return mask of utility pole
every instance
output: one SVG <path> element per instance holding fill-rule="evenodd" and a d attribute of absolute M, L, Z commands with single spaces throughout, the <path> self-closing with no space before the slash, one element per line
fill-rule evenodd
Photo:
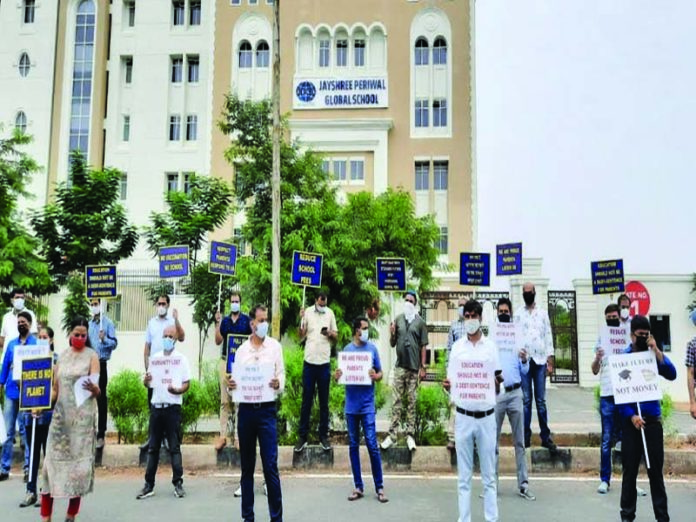
<path fill-rule="evenodd" d="M 272 335 L 280 340 L 280 288 L 281 284 L 280 271 L 280 215 L 281 209 L 280 176 L 281 117 L 280 106 L 280 0 L 274 0 L 273 5 L 273 65 L 272 98 L 273 125 L 272 134 L 272 304 L 271 308 L 272 320 Z"/>

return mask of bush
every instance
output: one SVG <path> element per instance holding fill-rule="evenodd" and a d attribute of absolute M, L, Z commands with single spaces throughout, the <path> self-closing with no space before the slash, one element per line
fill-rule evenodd
<path fill-rule="evenodd" d="M 192 426 L 195 433 L 198 421 L 204 412 L 206 401 L 204 386 L 197 380 L 191 379 L 188 390 L 183 396 L 183 400 L 181 416 L 181 429 L 185 434 Z"/>
<path fill-rule="evenodd" d="M 202 415 L 207 416 L 213 416 L 218 417 L 220 410 L 220 390 L 218 368 L 218 359 L 204 362 L 201 373 L 202 377 L 201 385 L 203 390 L 203 408 Z"/>
<path fill-rule="evenodd" d="M 416 419 L 415 432 L 414 436 L 418 445 L 441 445 L 447 442 L 447 434 L 444 424 L 448 417 L 450 411 L 449 402 L 449 396 L 439 383 L 433 384 L 426 384 L 419 386 L 417 395 L 416 408 Z"/>
<path fill-rule="evenodd" d="M 123 370 L 110 380 L 107 388 L 108 404 L 108 410 L 114 421 L 118 434 L 118 442 L 133 443 L 136 439 L 141 440 L 146 432 L 149 414 L 147 400 L 147 390 L 143 384 L 141 375 L 137 372 L 132 370 Z"/>

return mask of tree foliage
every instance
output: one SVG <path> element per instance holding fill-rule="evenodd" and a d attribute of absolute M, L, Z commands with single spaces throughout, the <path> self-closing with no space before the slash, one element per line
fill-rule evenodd
<path fill-rule="evenodd" d="M 69 333 L 72 320 L 77 316 L 81 316 L 86 318 L 90 318 L 90 311 L 86 299 L 86 290 L 83 272 L 74 272 L 68 276 L 66 283 L 66 289 L 68 293 L 64 301 L 63 315 L 62 320 L 62 326 L 65 332 Z"/>

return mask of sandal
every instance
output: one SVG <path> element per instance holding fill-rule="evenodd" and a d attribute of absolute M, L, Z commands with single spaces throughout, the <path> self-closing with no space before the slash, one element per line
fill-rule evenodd
<path fill-rule="evenodd" d="M 382 491 L 382 489 L 377 492 L 377 500 L 381 503 L 385 503 L 389 502 L 389 500 L 386 496 L 383 489 Z"/>
<path fill-rule="evenodd" d="M 363 491 L 356 489 L 354 489 L 352 493 L 347 499 L 350 501 L 354 501 L 360 499 L 364 497 L 364 495 Z"/>

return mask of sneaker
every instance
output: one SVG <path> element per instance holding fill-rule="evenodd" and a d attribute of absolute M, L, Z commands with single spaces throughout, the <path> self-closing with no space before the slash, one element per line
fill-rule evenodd
<path fill-rule="evenodd" d="M 331 443 L 328 437 L 324 436 L 320 438 L 320 445 L 324 451 L 328 451 L 332 449 Z"/>
<path fill-rule="evenodd" d="M 138 499 L 143 499 L 148 498 L 154 495 L 154 489 L 151 485 L 146 484 L 145 485 L 135 498 Z"/>
<path fill-rule="evenodd" d="M 103 449 L 105 445 L 105 441 L 104 438 L 98 438 L 97 441 L 96 445 L 96 449 Z"/>
<path fill-rule="evenodd" d="M 618 441 L 615 445 L 614 449 L 618 452 L 621 452 L 622 445 L 622 441 Z"/>
<path fill-rule="evenodd" d="M 456 449 L 456 445 L 454 441 L 449 441 L 446 447 L 447 450 L 451 452 L 455 451 Z"/>
<path fill-rule="evenodd" d="M 0 472 L 0 482 L 5 481 L 9 479 L 9 473 L 4 472 Z"/>
<path fill-rule="evenodd" d="M 609 485 L 606 481 L 602 481 L 599 486 L 597 490 L 597 493 L 602 494 L 607 494 L 609 490 Z"/>
<path fill-rule="evenodd" d="M 413 437 L 409 435 L 407 438 L 407 446 L 410 452 L 416 450 L 417 447 L 415 441 Z"/>
<path fill-rule="evenodd" d="M 299 453 L 306 449 L 307 445 L 307 441 L 306 437 L 300 436 L 294 448 L 294 452 Z"/>
<path fill-rule="evenodd" d="M 267 488 L 265 480 L 263 483 L 263 487 L 264 495 L 267 496 L 268 496 Z"/>
<path fill-rule="evenodd" d="M 639 487 L 636 487 L 637 496 L 643 497 L 647 496 L 647 491 Z"/>
<path fill-rule="evenodd" d="M 520 488 L 518 492 L 518 495 L 526 500 L 532 501 L 536 501 L 536 496 L 532 495 L 528 487 L 526 486 L 521 488 Z"/>
<path fill-rule="evenodd" d="M 37 497 L 36 493 L 28 492 L 27 491 L 25 498 L 19 505 L 20 508 L 28 507 L 33 505 L 37 503 Z"/>
<path fill-rule="evenodd" d="M 386 450 L 390 448 L 394 443 L 394 441 L 390 435 L 386 435 L 388 436 L 382 441 L 381 445 L 380 445 L 383 450 Z"/>
<path fill-rule="evenodd" d="M 238 498 L 242 496 L 242 489 L 240 484 L 235 491 L 234 490 L 234 496 L 236 498 Z"/>
<path fill-rule="evenodd" d="M 181 482 L 180 482 L 174 485 L 174 493 L 177 498 L 182 498 L 186 495 L 185 491 Z"/>
<path fill-rule="evenodd" d="M 557 453 L 558 449 L 556 444 L 550 439 L 546 440 L 548 441 L 542 442 L 542 447 L 546 448 L 552 453 Z"/>
<path fill-rule="evenodd" d="M 139 447 L 140 450 L 147 450 L 149 447 L 149 439 L 148 439 L 141 445 Z"/>

